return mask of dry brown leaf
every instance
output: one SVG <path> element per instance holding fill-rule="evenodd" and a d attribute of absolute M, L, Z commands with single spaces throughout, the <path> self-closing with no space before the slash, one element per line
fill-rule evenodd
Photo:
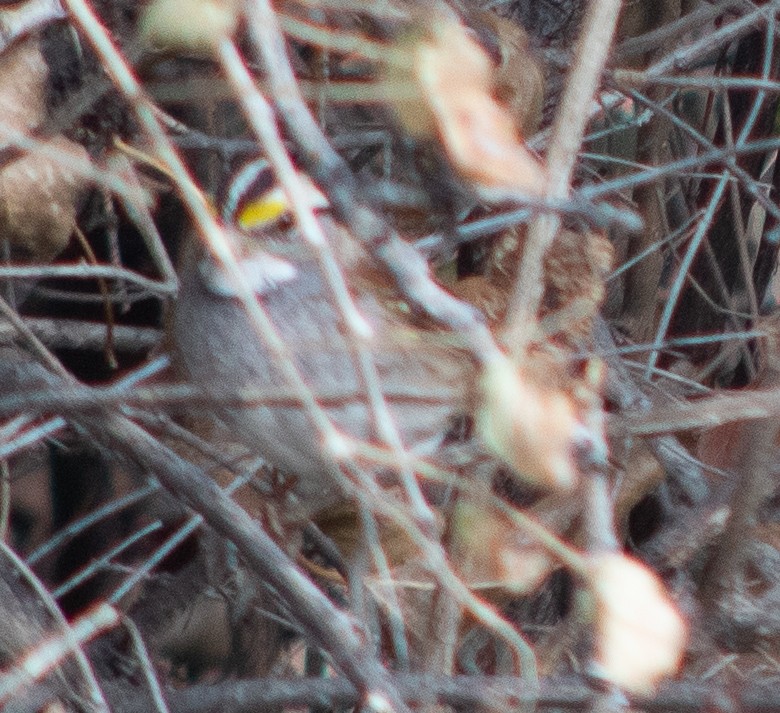
<path fill-rule="evenodd" d="M 614 255 L 612 244 L 604 235 L 594 232 L 580 232 L 562 229 L 544 257 L 545 297 L 541 312 L 542 319 L 553 313 L 558 313 L 559 319 L 556 328 L 560 334 L 565 334 L 570 342 L 574 343 L 590 334 L 592 319 L 598 311 L 605 297 L 605 279 L 612 265 Z M 486 278 L 495 286 L 499 294 L 508 295 L 513 289 L 524 248 L 526 235 L 524 229 L 511 229 L 502 234 L 493 246 L 488 263 Z M 499 320 L 505 319 L 506 307 L 494 304 Z"/>
<path fill-rule="evenodd" d="M 519 595 L 535 591 L 556 564 L 544 548 L 530 541 L 506 516 L 482 503 L 464 498 L 458 501 L 450 522 L 450 560 L 464 583 L 484 596 L 494 599 L 507 595 Z"/>
<path fill-rule="evenodd" d="M 658 460 L 643 441 L 636 441 L 632 446 L 626 457 L 623 472 L 617 480 L 613 494 L 614 519 L 618 532 L 625 533 L 628 529 L 628 522 L 632 509 L 664 479 L 666 474 Z"/>
<path fill-rule="evenodd" d="M 493 67 L 489 57 L 461 23 L 454 18 L 435 17 L 430 19 L 425 37 L 404 40 L 396 50 L 384 84 L 388 99 L 405 129 L 417 137 L 438 136 L 454 168 L 488 199 L 499 199 L 525 194 L 540 195 L 545 192 L 546 176 L 543 167 L 521 141 L 512 114 L 494 98 Z"/>
<path fill-rule="evenodd" d="M 574 441 L 578 425 L 572 400 L 561 390 L 543 385 L 519 370 L 506 358 L 492 360 L 485 366 L 481 382 L 481 402 L 477 414 L 477 425 L 480 436 L 488 447 L 514 469 L 519 476 L 537 486 L 545 488 L 568 489 L 575 485 L 577 477 L 572 455 Z"/>
<path fill-rule="evenodd" d="M 79 172 L 69 167 L 70 159 L 83 163 L 91 161 L 84 147 L 61 136 L 56 136 L 48 141 L 48 148 L 56 150 L 59 160 L 40 154 L 29 154 L 0 167 L 0 234 L 27 257 L 46 262 L 54 258 L 69 242 L 79 204 L 88 182 Z M 13 45 L 0 55 L 0 134 L 27 131 L 43 123 L 46 110 L 48 71 L 37 38 L 31 37 Z"/>
<path fill-rule="evenodd" d="M 46 107 L 46 85 L 48 78 L 48 67 L 40 49 L 38 38 L 30 37 L 7 48 L 0 56 L 0 115 L 3 125 L 18 130 L 26 130 L 38 125 L 43 120 Z"/>
<path fill-rule="evenodd" d="M 687 637 L 687 628 L 685 622 L 657 576 L 640 562 L 618 553 L 605 553 L 591 557 L 589 564 L 589 575 L 597 609 L 597 664 L 602 675 L 625 690 L 640 694 L 650 694 L 661 679 L 675 672 L 681 661 Z"/>
<path fill-rule="evenodd" d="M 50 261 L 65 248 L 69 241 L 74 225 L 79 204 L 87 185 L 85 178 L 62 163 L 38 154 L 30 154 L 0 169 L 0 232 L 16 248 L 42 262 Z M 71 156 L 82 162 L 88 162 L 90 158 L 85 148 L 59 135 L 47 143 L 63 157 Z"/>
<path fill-rule="evenodd" d="M 490 325 L 497 327 L 501 324 L 506 312 L 508 296 L 505 290 L 499 288 L 488 279 L 480 274 L 464 278 L 447 285 L 447 289 L 456 297 L 473 305 L 482 311 Z"/>
<path fill-rule="evenodd" d="M 501 105 L 505 106 L 513 118 L 523 138 L 531 137 L 538 129 L 541 123 L 545 92 L 545 80 L 541 65 L 534 55 L 528 34 L 518 22 L 498 16 L 493 11 L 483 11 L 478 15 L 494 33 L 500 58 L 496 69 L 494 81 L 494 95 Z"/>

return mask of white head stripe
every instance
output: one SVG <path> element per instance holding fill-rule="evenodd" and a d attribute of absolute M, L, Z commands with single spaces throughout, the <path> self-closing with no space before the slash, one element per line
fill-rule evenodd
<path fill-rule="evenodd" d="M 241 168 L 234 176 L 231 182 L 222 212 L 222 218 L 225 223 L 230 224 L 234 223 L 240 202 L 245 196 L 250 187 L 262 172 L 270 169 L 270 164 L 264 159 L 259 159 L 248 163 Z"/>

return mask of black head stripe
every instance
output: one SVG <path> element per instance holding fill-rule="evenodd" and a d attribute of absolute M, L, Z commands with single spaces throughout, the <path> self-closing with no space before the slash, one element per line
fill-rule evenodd
<path fill-rule="evenodd" d="M 268 162 L 264 159 L 257 159 L 241 167 L 235 174 L 229 185 L 222 209 L 222 220 L 229 225 L 235 225 L 239 215 L 249 202 L 267 193 L 276 186 L 275 176 Z"/>

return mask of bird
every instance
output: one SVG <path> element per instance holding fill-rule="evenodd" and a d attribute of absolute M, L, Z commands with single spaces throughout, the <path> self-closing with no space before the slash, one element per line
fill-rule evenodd
<path fill-rule="evenodd" d="M 280 365 L 260 336 L 231 282 L 194 235 L 183 255 L 180 267 L 180 289 L 169 324 L 174 361 L 183 376 L 215 397 L 216 412 L 242 443 L 290 476 L 297 510 L 306 517 L 349 498 L 340 478 L 331 477 L 333 462 L 325 452 L 320 436 L 300 402 L 226 403 L 224 395 L 248 390 L 276 392 L 289 387 Z M 268 162 L 258 158 L 237 172 L 222 202 L 222 220 L 237 249 L 240 270 L 281 337 L 296 368 L 338 431 L 352 439 L 381 446 L 365 387 L 354 357 L 354 339 L 350 336 L 315 255 L 291 217 L 289 206 Z M 426 322 L 407 307 L 391 279 L 379 269 L 366 249 L 332 213 L 325 198 L 310 182 L 318 220 L 341 268 L 358 311 L 372 331 L 366 343 L 376 369 L 379 384 L 405 449 L 417 456 L 437 458 L 455 422 L 468 411 L 471 389 L 476 380 L 476 366 L 456 335 Z M 351 464 L 377 477 L 382 468 L 362 462 Z"/>

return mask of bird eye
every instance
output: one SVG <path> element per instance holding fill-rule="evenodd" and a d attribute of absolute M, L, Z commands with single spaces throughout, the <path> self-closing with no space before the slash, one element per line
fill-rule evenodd
<path fill-rule="evenodd" d="M 276 224 L 279 228 L 285 231 L 291 229 L 294 225 L 294 219 L 292 214 L 289 211 L 282 215 L 281 215 Z"/>

